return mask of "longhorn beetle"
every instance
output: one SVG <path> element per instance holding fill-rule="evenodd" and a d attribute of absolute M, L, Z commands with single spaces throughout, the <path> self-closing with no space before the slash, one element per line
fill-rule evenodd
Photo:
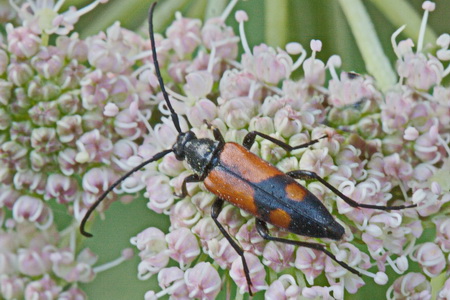
<path fill-rule="evenodd" d="M 85 231 L 85 226 L 90 216 L 101 202 L 115 187 L 132 174 L 152 162 L 156 161 L 173 152 L 178 160 L 185 160 L 194 173 L 183 180 L 181 198 L 188 196 L 186 184 L 203 181 L 206 188 L 217 196 L 211 210 L 211 216 L 221 232 L 241 258 L 249 292 L 252 296 L 252 284 L 243 250 L 217 220 L 225 200 L 256 217 L 256 230 L 264 239 L 314 249 L 324 253 L 340 265 L 352 273 L 360 275 L 358 271 L 338 259 L 321 244 L 294 240 L 271 236 L 267 227 L 267 223 L 299 235 L 317 238 L 328 238 L 339 241 L 344 235 L 344 229 L 332 216 L 318 198 L 294 179 L 310 179 L 319 181 L 352 207 L 386 210 L 399 210 L 417 206 L 383 206 L 360 204 L 346 196 L 315 173 L 310 171 L 300 170 L 284 173 L 249 151 L 257 135 L 268 140 L 289 152 L 298 149 L 307 147 L 316 143 L 325 136 L 294 147 L 258 131 L 249 132 L 244 138 L 243 145 L 225 141 L 218 128 L 212 128 L 215 140 L 207 138 L 197 138 L 193 131 L 182 132 L 178 117 L 172 106 L 164 86 L 158 63 L 152 22 L 155 1 L 149 11 L 149 30 L 154 64 L 156 73 L 165 102 L 171 114 L 171 118 L 178 133 L 177 140 L 172 149 L 164 150 L 131 170 L 111 185 L 89 209 L 80 224 L 80 232 L 89 238 L 93 235 Z"/>

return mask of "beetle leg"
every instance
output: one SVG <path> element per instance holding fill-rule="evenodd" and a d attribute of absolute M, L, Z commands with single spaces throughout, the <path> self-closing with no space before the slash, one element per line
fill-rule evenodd
<path fill-rule="evenodd" d="M 184 178 L 182 185 L 182 193 L 180 194 L 175 194 L 176 197 L 181 198 L 181 199 L 186 197 L 187 195 L 188 197 L 187 186 L 186 188 L 187 183 L 199 182 L 203 181 L 204 178 L 200 178 L 199 175 L 195 174 L 192 174 Z"/>
<path fill-rule="evenodd" d="M 244 256 L 244 252 L 242 248 L 238 245 L 225 229 L 221 223 L 217 219 L 221 211 L 223 206 L 224 200 L 220 198 L 216 198 L 216 199 L 212 206 L 211 211 L 211 216 L 214 221 L 223 235 L 238 254 L 241 257 L 244 271 L 248 286 L 248 291 L 251 296 L 253 296 L 251 289 L 252 283 L 250 278 L 249 271 L 246 260 Z"/>
<path fill-rule="evenodd" d="M 357 207 L 374 209 L 385 210 L 385 211 L 390 210 L 400 210 L 402 209 L 416 207 L 416 204 L 407 206 L 406 205 L 394 206 L 383 206 L 364 204 L 359 203 L 353 200 L 346 196 L 337 189 L 322 178 L 314 172 L 303 170 L 297 170 L 286 173 L 286 175 L 293 177 L 293 178 L 306 180 L 310 179 L 317 180 L 320 182 L 346 202 L 348 204 L 353 207 Z"/>
<path fill-rule="evenodd" d="M 351 267 L 347 264 L 337 259 L 334 254 L 327 250 L 324 245 L 317 243 L 308 242 L 291 240 L 288 239 L 271 236 L 269 233 L 266 222 L 256 218 L 256 228 L 258 232 L 264 239 L 277 242 L 314 249 L 320 251 L 324 253 L 344 268 L 354 274 L 360 276 L 360 272 L 355 269 Z"/>
<path fill-rule="evenodd" d="M 321 139 L 328 137 L 329 136 L 325 135 L 317 139 L 312 140 L 309 142 L 296 146 L 290 146 L 290 145 L 270 136 L 260 132 L 256 131 L 250 131 L 245 137 L 243 142 L 243 146 L 248 149 L 250 149 L 254 142 L 257 135 L 261 136 L 261 137 L 270 141 L 279 146 L 285 150 L 289 152 L 298 149 L 304 148 L 312 145 L 316 143 Z"/>
<path fill-rule="evenodd" d="M 207 125 L 208 129 L 212 129 L 215 140 L 219 141 L 222 145 L 225 144 L 225 141 L 220 131 L 217 127 L 215 127 L 210 123 L 206 120 L 204 120 L 204 123 Z"/>

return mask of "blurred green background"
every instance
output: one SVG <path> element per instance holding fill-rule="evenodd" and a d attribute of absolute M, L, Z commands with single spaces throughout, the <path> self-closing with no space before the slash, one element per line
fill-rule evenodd
<path fill-rule="evenodd" d="M 320 39 L 323 43 L 322 52 L 317 56 L 324 61 L 333 54 L 339 54 L 343 62 L 342 70 L 365 73 L 365 66 L 349 26 L 337 0 L 248 0 L 239 2 L 234 11 L 241 9 L 246 11 L 250 18 L 246 25 L 246 35 L 251 46 L 265 42 L 272 46 L 283 46 L 288 42 L 295 41 L 301 43 L 310 54 L 309 44 L 311 39 Z M 99 255 L 99 264 L 112 260 L 119 256 L 122 249 L 131 246 L 129 239 L 147 227 L 154 226 L 168 232 L 168 217 L 157 215 L 146 208 L 146 199 L 140 198 L 127 205 L 115 202 L 105 213 L 106 219 L 101 221 L 97 218 L 91 230 L 94 234 L 94 238 L 84 241 L 86 245 Z M 407 28 L 399 38 L 411 37 L 416 43 L 419 23 L 423 13 L 420 0 L 407 1 L 399 0 L 365 0 L 364 3 L 387 56 L 394 66 L 395 59 L 390 40 L 391 34 L 403 24 L 407 23 Z M 137 276 L 138 256 L 118 267 L 98 275 L 94 282 L 82 286 L 91 299 L 99 300 L 114 299 L 143 299 L 144 292 L 156 287 L 156 276 L 148 281 L 138 281 Z M 152 1 L 134 0 L 129 1 L 111 0 L 107 4 L 99 6 L 96 10 L 82 17 L 76 29 L 84 37 L 94 34 L 108 27 L 118 20 L 126 28 L 146 34 L 147 11 Z M 184 16 L 205 19 L 205 15 L 219 15 L 223 9 L 224 1 L 216 0 L 161 0 L 155 15 L 155 25 L 159 33 L 163 32 L 173 19 L 174 11 L 179 10 Z M 431 14 L 428 24 L 430 29 L 427 36 L 429 41 L 445 32 L 450 32 L 449 18 L 450 14 L 450 0 L 437 0 L 436 11 Z M 345 299 L 384 299 L 386 289 L 396 276 L 392 274 L 389 285 L 372 289 L 370 284 L 361 289 L 358 294 Z M 74 0 L 67 1 L 66 5 L 84 6 L 91 1 Z M 237 25 L 233 12 L 226 22 L 237 31 Z M 372 281 L 368 278 L 363 278 L 368 284 Z"/>

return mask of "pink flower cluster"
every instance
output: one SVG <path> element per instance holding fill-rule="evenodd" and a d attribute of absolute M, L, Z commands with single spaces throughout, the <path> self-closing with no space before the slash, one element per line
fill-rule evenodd
<path fill-rule="evenodd" d="M 95 274 L 133 256 L 128 249 L 116 260 L 103 266 L 95 266 L 97 255 L 77 244 L 78 222 L 90 205 L 128 167 L 127 159 L 137 151 L 136 140 L 142 137 L 146 127 L 139 117 L 149 118 L 155 101 L 151 99 L 152 91 L 147 79 L 141 77 L 149 58 L 145 53 L 149 48 L 148 41 L 116 24 L 105 33 L 82 40 L 76 35 L 66 36 L 80 16 L 105 0 L 98 0 L 79 10 L 72 9 L 59 14 L 60 3 L 50 1 L 25 1 L 19 8 L 13 0 L 9 9 L 16 12 L 22 25 L 6 24 L 6 37 L 0 41 L 0 276 L 0 299 L 86 299 L 85 293 L 78 288 L 78 283 L 93 281 Z M 73 219 L 60 232 L 54 221 L 54 213 L 51 206 L 58 202 Z M 56 38 L 54 45 L 47 44 L 50 33 Z"/>

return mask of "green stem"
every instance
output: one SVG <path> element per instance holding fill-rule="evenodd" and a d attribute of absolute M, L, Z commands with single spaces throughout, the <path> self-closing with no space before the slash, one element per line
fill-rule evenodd
<path fill-rule="evenodd" d="M 411 5 L 409 1 L 403 0 L 370 0 L 397 29 L 405 24 L 407 24 L 406 28 L 402 33 L 413 40 L 417 45 L 418 37 L 418 33 L 420 28 L 422 17 Z M 424 45 L 428 43 L 435 43 L 437 37 L 434 31 L 428 26 L 426 27 Z"/>
<path fill-rule="evenodd" d="M 265 38 L 266 43 L 271 46 L 284 48 L 285 44 L 287 43 L 288 37 L 288 0 L 280 0 L 276 1 L 270 0 L 265 0 L 264 4 L 265 12 L 265 26 L 264 30 Z"/>
<path fill-rule="evenodd" d="M 96 34 L 100 31 L 104 30 L 110 26 L 116 21 L 120 21 L 123 26 L 128 21 L 136 21 L 133 19 L 139 19 L 144 16 L 147 23 L 147 14 L 150 2 L 139 0 L 130 0 L 128 1 L 117 1 L 109 3 L 108 6 L 104 6 L 101 12 L 101 17 L 97 16 L 90 21 L 89 25 L 83 28 L 81 36 L 84 37 Z M 173 18 L 175 12 L 182 9 L 189 0 L 167 0 L 157 4 L 158 5 L 155 10 L 154 17 L 154 24 L 155 32 L 159 32 L 168 25 Z"/>
<path fill-rule="evenodd" d="M 43 32 L 41 36 L 41 45 L 45 47 L 48 46 L 49 40 L 49 35 Z"/>
<path fill-rule="evenodd" d="M 197 0 L 193 2 L 191 1 L 187 10 L 184 14 L 183 12 L 183 16 L 190 18 L 199 19 L 201 20 L 203 17 L 205 13 L 207 1 L 205 0 Z"/>
<path fill-rule="evenodd" d="M 223 0 L 209 0 L 207 3 L 205 15 L 205 18 L 203 19 L 207 20 L 214 17 L 219 17 L 225 9 L 229 1 Z"/>
<path fill-rule="evenodd" d="M 361 0 L 339 0 L 342 9 L 346 17 L 354 36 L 359 49 L 361 53 L 366 66 L 367 71 L 377 80 L 379 87 L 384 91 L 396 83 L 397 77 L 390 63 L 383 50 L 373 25 L 367 12 Z"/>

